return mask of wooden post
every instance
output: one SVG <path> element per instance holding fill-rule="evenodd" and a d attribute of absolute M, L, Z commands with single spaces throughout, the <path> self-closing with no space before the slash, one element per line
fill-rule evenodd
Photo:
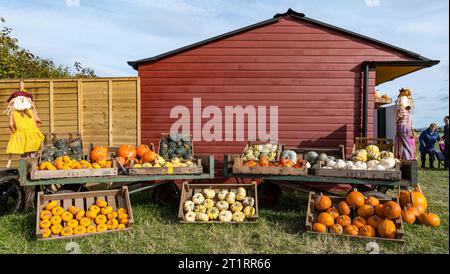
<path fill-rule="evenodd" d="M 77 97 L 78 103 L 77 101 L 78 113 L 78 131 L 80 134 L 80 136 L 83 140 L 83 123 L 82 104 L 82 81 L 83 80 L 79 79 L 77 81 Z"/>
<path fill-rule="evenodd" d="M 112 126 L 113 120 L 113 113 L 112 115 L 113 108 L 113 104 L 112 95 L 113 97 L 112 90 L 112 80 L 109 80 L 108 83 L 108 146 L 112 146 L 113 140 L 113 129 L 112 131 L 113 124 Z"/>
<path fill-rule="evenodd" d="M 137 119 L 136 123 L 137 127 L 137 143 L 138 145 L 141 144 L 141 88 L 140 79 L 138 76 L 136 86 L 137 84 L 136 92 L 137 92 L 136 96 L 137 100 Z"/>
<path fill-rule="evenodd" d="M 50 120 L 49 131 L 53 133 L 54 131 L 54 104 L 53 87 L 53 82 L 51 79 L 49 82 L 49 112 Z"/>
<path fill-rule="evenodd" d="M 23 80 L 20 80 L 19 85 L 19 90 L 23 90 L 24 88 L 24 84 Z"/>

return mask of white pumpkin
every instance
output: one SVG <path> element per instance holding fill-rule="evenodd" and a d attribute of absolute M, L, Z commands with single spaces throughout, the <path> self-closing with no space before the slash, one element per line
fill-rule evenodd
<path fill-rule="evenodd" d="M 224 222 L 230 222 L 232 218 L 233 214 L 232 215 L 231 211 L 226 210 L 219 212 L 219 221 Z"/>
<path fill-rule="evenodd" d="M 393 158 L 395 158 L 393 153 L 390 151 L 382 151 L 380 154 L 380 159 Z"/>
<path fill-rule="evenodd" d="M 356 169 L 361 170 L 367 170 L 367 165 L 366 163 L 361 161 L 357 161 L 355 164 Z"/>
<path fill-rule="evenodd" d="M 217 198 L 221 201 L 222 201 L 226 199 L 226 196 L 228 192 L 227 190 L 222 190 L 218 193 Z"/>
<path fill-rule="evenodd" d="M 334 166 L 332 167 L 335 169 L 344 169 L 346 165 L 346 162 L 343 160 L 338 160 Z"/>
<path fill-rule="evenodd" d="M 372 161 L 367 162 L 367 168 L 369 169 L 373 169 L 377 164 L 378 166 L 379 161 L 375 160 L 370 160 Z"/>
<path fill-rule="evenodd" d="M 208 214 L 204 213 L 197 213 L 196 215 L 196 219 L 197 221 L 201 221 L 205 222 L 209 221 L 209 217 Z"/>
<path fill-rule="evenodd" d="M 203 205 L 196 205 L 195 204 L 194 209 L 193 211 L 196 213 L 205 213 L 206 211 L 206 207 Z"/>
<path fill-rule="evenodd" d="M 347 161 L 345 164 L 345 169 L 353 169 L 354 167 L 354 163 L 351 161 Z"/>
<path fill-rule="evenodd" d="M 246 206 L 243 211 L 243 212 L 245 216 L 245 218 L 250 219 L 255 215 L 256 211 L 254 207 L 252 206 Z"/>
<path fill-rule="evenodd" d="M 245 188 L 241 187 L 239 187 L 237 191 L 236 198 L 236 200 L 241 201 L 243 201 L 247 196 L 247 192 Z"/>
<path fill-rule="evenodd" d="M 228 202 L 230 204 L 234 203 L 236 199 L 236 193 L 232 192 L 228 192 L 225 199 L 227 203 Z"/>
<path fill-rule="evenodd" d="M 308 162 L 306 162 L 306 168 L 309 168 L 307 169 L 311 168 L 311 164 Z"/>
<path fill-rule="evenodd" d="M 380 164 L 381 165 L 386 169 L 391 169 L 395 167 L 396 163 L 395 159 L 393 158 L 383 158 L 385 159 L 381 159 Z"/>
<path fill-rule="evenodd" d="M 215 191 L 212 189 L 203 189 L 202 194 L 203 192 L 204 197 L 207 199 L 213 199 L 215 196 Z"/>
<path fill-rule="evenodd" d="M 246 197 L 243 201 L 243 205 L 245 206 L 249 206 L 253 207 L 255 203 L 255 201 L 253 197 L 247 196 L 249 197 Z"/>
<path fill-rule="evenodd" d="M 208 209 L 213 208 L 215 204 L 213 200 L 208 198 L 207 200 L 206 198 L 202 204 L 206 209 Z"/>
<path fill-rule="evenodd" d="M 333 160 L 328 160 L 326 164 L 326 168 L 327 167 L 333 168 L 336 164 L 337 163 Z"/>
<path fill-rule="evenodd" d="M 195 204 L 191 201 L 187 201 L 185 202 L 183 207 L 185 212 L 189 212 L 194 210 Z"/>
<path fill-rule="evenodd" d="M 197 193 L 193 195 L 192 200 L 195 203 L 193 204 L 199 205 L 203 203 L 205 199 L 202 193 Z"/>
<path fill-rule="evenodd" d="M 386 170 L 386 168 L 380 164 L 377 164 L 374 168 L 373 166 L 373 170 L 377 170 L 381 171 Z"/>
<path fill-rule="evenodd" d="M 236 222 L 243 222 L 245 220 L 245 216 L 243 212 L 239 211 L 232 213 L 232 220 Z"/>
<path fill-rule="evenodd" d="M 218 201 L 216 204 L 216 208 L 220 211 L 224 211 L 228 210 L 229 206 L 229 203 L 225 201 Z"/>
<path fill-rule="evenodd" d="M 186 213 L 185 216 L 185 221 L 190 222 L 195 222 L 196 220 L 196 215 L 198 215 L 194 212 L 190 211 Z"/>
<path fill-rule="evenodd" d="M 206 213 L 208 216 L 210 220 L 216 220 L 218 218 L 220 211 L 216 208 L 215 207 L 208 209 L 206 212 Z"/>
<path fill-rule="evenodd" d="M 231 211 L 234 212 L 242 211 L 243 207 L 242 203 L 238 201 L 237 201 L 233 203 L 232 203 L 230 207 Z"/>

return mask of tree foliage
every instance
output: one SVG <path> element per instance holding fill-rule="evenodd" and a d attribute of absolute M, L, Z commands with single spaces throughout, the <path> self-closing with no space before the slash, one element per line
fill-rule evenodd
<path fill-rule="evenodd" d="M 2 26 L 0 30 L 0 79 L 33 78 L 55 78 L 78 77 L 83 78 L 96 77 L 94 70 L 89 68 L 83 67 L 80 62 L 75 62 L 74 68 L 64 65 L 57 65 L 50 59 L 45 59 L 33 54 L 28 50 L 20 47 L 18 39 L 11 36 L 12 29 L 5 26 Z M 5 24 L 5 19 L 0 16 L 0 25 Z"/>

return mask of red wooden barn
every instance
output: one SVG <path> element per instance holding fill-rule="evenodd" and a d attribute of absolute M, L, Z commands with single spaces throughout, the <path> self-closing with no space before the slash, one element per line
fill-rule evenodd
<path fill-rule="evenodd" d="M 214 105 L 223 108 L 227 106 L 278 106 L 279 132 L 279 141 L 290 147 L 321 147 L 334 148 L 345 143 L 348 154 L 352 148 L 354 136 L 373 136 L 373 115 L 375 86 L 412 72 L 439 63 L 407 50 L 309 18 L 290 9 L 285 13 L 276 15 L 271 19 L 147 59 L 127 62 L 138 71 L 141 83 L 142 143 L 158 142 L 161 132 L 169 132 L 171 125 L 178 119 L 170 119 L 171 108 L 180 105 L 192 108 L 193 98 L 201 98 L 203 106 Z M 246 143 L 233 141 L 195 142 L 195 153 L 216 155 L 216 176 L 221 176 L 223 155 L 227 153 L 241 153 Z"/>

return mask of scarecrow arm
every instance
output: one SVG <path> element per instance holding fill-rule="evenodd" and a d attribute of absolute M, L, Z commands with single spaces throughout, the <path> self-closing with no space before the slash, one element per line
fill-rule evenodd
<path fill-rule="evenodd" d="M 42 123 L 39 117 L 35 107 L 34 102 L 32 104 L 34 118 L 36 123 L 36 127 L 37 126 L 39 127 Z"/>
<path fill-rule="evenodd" d="M 16 130 L 15 124 L 14 122 L 13 113 L 11 112 L 9 116 L 9 127 L 11 134 L 15 132 Z"/>

